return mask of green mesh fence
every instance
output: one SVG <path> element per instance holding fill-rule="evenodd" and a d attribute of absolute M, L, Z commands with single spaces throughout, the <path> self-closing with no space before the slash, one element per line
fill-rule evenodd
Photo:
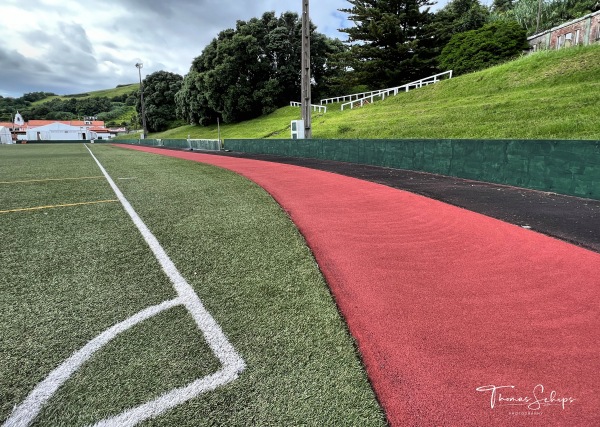
<path fill-rule="evenodd" d="M 161 141 L 161 145 L 168 148 L 181 149 L 190 149 L 190 145 L 187 139 L 163 139 L 159 141 Z"/>
<path fill-rule="evenodd" d="M 322 159 L 420 171 L 554 192 L 581 197 L 600 199 L 600 141 L 550 140 L 343 140 L 250 140 L 230 139 L 225 142 L 225 149 L 241 152 Z"/>
<path fill-rule="evenodd" d="M 198 150 L 217 151 L 221 150 L 221 144 L 219 140 L 194 139 L 190 139 L 189 142 L 192 149 Z"/>
<path fill-rule="evenodd" d="M 122 144 L 136 145 L 149 146 L 156 147 L 161 146 L 161 140 L 157 139 L 143 139 L 123 140 L 119 139 L 119 140 L 112 141 L 115 143 Z"/>
<path fill-rule="evenodd" d="M 114 142 L 125 144 L 158 147 L 163 147 L 175 149 L 191 150 L 192 149 L 197 150 L 218 151 L 222 148 L 219 140 L 191 139 L 136 139 L 134 140 L 117 140 Z"/>
<path fill-rule="evenodd" d="M 33 140 L 24 142 L 22 141 L 16 141 L 16 144 L 70 144 L 93 143 L 101 144 L 104 143 L 110 143 L 110 140 L 39 140 L 41 141 Z"/>

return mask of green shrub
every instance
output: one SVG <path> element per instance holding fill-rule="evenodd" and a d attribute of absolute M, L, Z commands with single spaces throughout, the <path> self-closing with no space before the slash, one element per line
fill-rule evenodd
<path fill-rule="evenodd" d="M 515 21 L 499 21 L 485 25 L 479 29 L 455 34 L 444 48 L 440 56 L 440 66 L 444 69 L 448 70 L 452 69 L 457 75 L 480 70 L 504 62 L 517 56 L 530 47 L 527 42 L 525 30 Z"/>

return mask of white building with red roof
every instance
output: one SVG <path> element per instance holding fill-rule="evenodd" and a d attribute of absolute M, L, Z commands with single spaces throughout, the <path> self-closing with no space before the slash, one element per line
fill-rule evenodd
<path fill-rule="evenodd" d="M 15 116 L 14 123 L 0 123 L 0 125 L 9 128 L 16 137 L 15 139 L 24 141 L 79 140 L 87 140 L 110 139 L 112 135 L 105 125 L 104 121 L 92 120 L 74 120 L 68 121 L 46 120 L 30 120 L 26 123 L 18 112 Z"/>
<path fill-rule="evenodd" d="M 84 126 L 74 126 L 62 123 L 63 122 L 53 122 L 39 126 L 27 127 L 25 140 L 30 141 L 63 141 L 86 140 L 92 140 L 97 139 L 96 134 Z"/>

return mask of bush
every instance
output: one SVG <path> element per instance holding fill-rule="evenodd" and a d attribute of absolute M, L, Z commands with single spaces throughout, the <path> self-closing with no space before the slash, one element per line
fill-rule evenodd
<path fill-rule="evenodd" d="M 129 108 L 125 106 L 116 106 L 118 107 L 114 107 L 108 112 L 104 112 L 97 114 L 98 121 L 99 120 L 104 121 L 106 122 L 114 120 L 126 114 L 129 110 Z"/>
<path fill-rule="evenodd" d="M 452 69 L 456 75 L 477 71 L 500 63 L 518 56 L 525 50 L 529 48 L 526 37 L 526 31 L 515 21 L 498 21 L 484 26 L 479 29 L 455 34 L 443 49 L 439 59 L 441 68 L 448 70 Z"/>

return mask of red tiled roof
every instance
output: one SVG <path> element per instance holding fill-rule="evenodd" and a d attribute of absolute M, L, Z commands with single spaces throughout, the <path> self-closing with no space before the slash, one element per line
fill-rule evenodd
<path fill-rule="evenodd" d="M 83 126 L 104 127 L 104 121 L 91 121 L 91 124 L 87 124 L 83 121 L 71 121 L 49 120 L 30 120 L 25 124 L 29 127 L 38 127 L 48 125 L 54 123 L 59 123 L 72 126 Z"/>

